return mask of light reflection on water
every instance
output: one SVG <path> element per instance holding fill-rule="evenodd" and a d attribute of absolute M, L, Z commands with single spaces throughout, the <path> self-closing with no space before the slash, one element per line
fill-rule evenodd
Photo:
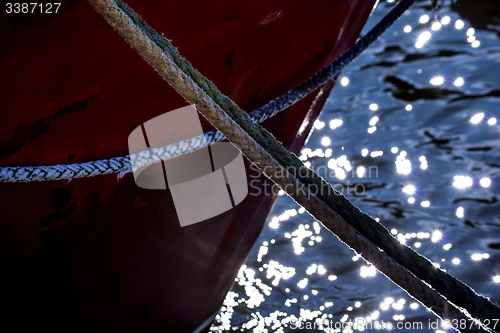
<path fill-rule="evenodd" d="M 425 1 L 413 7 L 364 54 L 344 71 L 305 149 L 301 152 L 300 159 L 318 171 L 340 190 L 356 188 L 356 192 L 345 193 L 354 204 L 383 223 L 397 239 L 430 259 L 436 267 L 446 270 L 493 300 L 500 302 L 500 205 L 496 200 L 500 179 L 499 102 L 500 34 L 474 28 L 448 8 L 440 8 L 435 19 Z M 212 331 L 291 332 L 298 321 L 304 324 L 327 320 L 334 324 L 358 320 L 365 323 L 423 322 L 422 332 L 447 332 L 446 327 L 427 325 L 437 319 L 433 315 L 344 245 L 284 194 L 279 199 L 263 232 L 241 270 L 213 326 Z M 330 325 L 303 331 L 347 332 L 358 331 L 389 331 L 391 327 L 345 326 L 338 329 Z M 372 26 L 391 5 L 383 1 L 367 26 Z"/>

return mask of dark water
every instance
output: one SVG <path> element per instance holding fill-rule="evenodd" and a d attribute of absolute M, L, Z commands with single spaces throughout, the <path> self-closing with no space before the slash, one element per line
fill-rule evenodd
<path fill-rule="evenodd" d="M 455 11 L 446 3 L 437 13 L 438 22 L 434 24 L 428 1 L 419 2 L 343 73 L 344 80 L 335 89 L 301 157 L 327 178 L 362 210 L 379 219 L 401 240 L 484 295 L 500 303 L 500 205 L 498 198 L 500 182 L 500 36 L 498 22 L 498 1 L 490 1 L 482 14 L 473 1 L 459 0 Z M 390 323 L 397 332 L 446 332 L 437 318 L 342 244 L 288 198 L 282 195 L 217 317 L 212 331 L 279 332 L 300 331 L 295 322 L 300 319 L 305 331 L 346 332 L 356 331 L 387 331 L 387 327 L 378 330 L 376 323 Z M 371 27 L 393 4 L 382 1 L 366 26 Z M 324 319 L 330 320 L 329 326 L 305 326 Z M 395 329 L 398 322 L 405 324 L 408 329 Z M 357 320 L 358 325 L 348 326 Z"/>

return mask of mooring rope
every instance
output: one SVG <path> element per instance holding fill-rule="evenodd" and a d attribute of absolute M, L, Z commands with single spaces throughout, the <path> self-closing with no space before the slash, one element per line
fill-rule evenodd
<path fill-rule="evenodd" d="M 251 161 L 298 203 L 306 208 L 310 214 L 320 221 L 342 241 L 352 248 L 415 298 L 443 319 L 449 319 L 471 323 L 471 319 L 478 325 L 467 325 L 465 329 L 455 328 L 463 332 L 495 331 L 494 319 L 500 315 L 500 308 L 490 300 L 478 294 L 467 285 L 435 266 L 427 259 L 394 238 L 384 226 L 359 210 L 318 175 L 303 165 L 296 155 L 289 152 L 268 132 L 256 123 L 230 99 L 219 92 L 215 85 L 202 75 L 187 62 L 166 39 L 160 36 L 152 29 L 129 7 L 119 0 L 88 0 L 94 7 L 157 72 L 171 85 Z"/>
<path fill-rule="evenodd" d="M 260 108 L 250 113 L 250 118 L 257 123 L 261 123 L 289 107 L 331 79 L 365 50 L 370 45 L 408 9 L 414 1 L 405 0 L 400 2 L 379 22 L 364 36 L 338 58 L 298 86 Z M 64 180 L 116 173 L 131 172 L 131 159 L 134 159 L 134 165 L 155 162 L 151 159 L 143 160 L 138 154 L 134 156 L 128 155 L 124 156 L 80 163 L 52 165 L 46 166 L 10 166 L 0 167 L 0 182 L 22 182 L 41 181 Z M 224 136 L 217 129 L 205 133 L 205 140 L 192 140 L 189 145 L 189 151 L 181 148 L 182 143 L 177 143 L 164 147 L 158 148 L 157 155 L 163 160 L 168 160 L 202 148 L 209 144 L 223 140 Z M 148 153 L 143 151 L 143 155 Z"/>

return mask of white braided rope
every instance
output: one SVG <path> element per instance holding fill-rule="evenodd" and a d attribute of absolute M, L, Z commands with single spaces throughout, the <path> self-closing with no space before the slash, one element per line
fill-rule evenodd
<path fill-rule="evenodd" d="M 207 144 L 222 140 L 223 136 L 212 135 L 210 132 L 205 134 L 205 139 L 199 136 L 172 144 L 164 147 L 154 148 L 134 154 L 109 159 L 105 159 L 82 163 L 78 163 L 63 165 L 35 166 L 11 167 L 0 167 L 0 182 L 27 182 L 36 181 L 65 180 L 109 174 L 118 173 L 122 175 L 135 169 L 157 163 L 163 160 L 168 160 L 197 150 L 207 146 Z"/>
<path fill-rule="evenodd" d="M 218 131 L 212 130 L 204 134 L 204 138 L 198 136 L 166 146 L 154 148 L 135 154 L 81 163 L 41 166 L 32 166 L 0 167 L 0 182 L 23 182 L 42 181 L 65 180 L 117 173 L 121 175 L 133 171 L 133 169 L 150 165 L 177 157 L 203 148 L 212 143 L 218 142 L 225 139 L 224 135 Z M 263 122 L 278 113 L 274 111 L 270 111 L 266 113 L 258 113 L 257 117 L 251 113 L 250 115 L 254 121 Z"/>

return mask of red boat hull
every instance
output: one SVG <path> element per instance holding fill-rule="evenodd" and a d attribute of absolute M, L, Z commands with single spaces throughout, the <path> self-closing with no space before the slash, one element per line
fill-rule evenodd
<path fill-rule="evenodd" d="M 64 332 L 156 331 L 189 332 L 210 324 L 209 318 L 217 311 L 262 227 L 276 196 L 252 193 L 238 206 L 212 219 L 186 227 L 180 227 L 169 190 L 147 190 L 137 187 L 130 173 L 119 179 L 113 175 L 53 182 L 0 184 L 0 264 L 2 268 L 0 283 L 3 322 L 20 330 L 44 328 Z M 63 2 L 60 15 L 26 18 L 1 13 L 0 79 L 5 95 L 0 101 L 2 120 L 0 127 L 0 165 L 5 166 L 65 164 L 127 155 L 127 137 L 131 130 L 154 117 L 187 104 L 171 87 L 158 76 L 86 2 L 73 0 Z M 194 1 L 128 1 L 130 5 L 154 28 L 165 35 L 194 66 L 244 109 L 250 111 L 261 106 L 302 82 L 354 43 L 375 2 L 353 0 L 319 1 L 222 1 L 215 3 Z M 263 124 L 288 148 L 296 152 L 300 150 L 333 85 L 330 83 Z M 247 165 L 247 174 L 259 177 L 262 186 L 267 181 Z M 205 131 L 211 127 L 203 120 Z"/>

